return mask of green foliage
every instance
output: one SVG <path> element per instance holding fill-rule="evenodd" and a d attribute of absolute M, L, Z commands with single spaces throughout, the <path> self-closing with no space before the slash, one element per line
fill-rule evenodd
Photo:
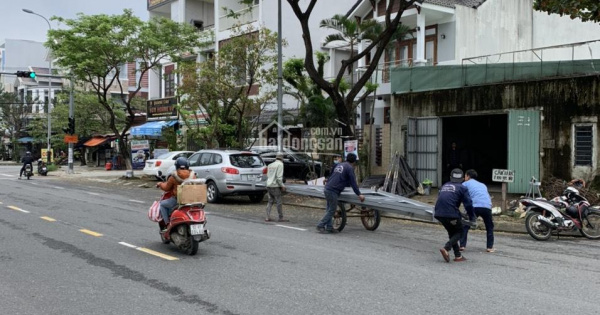
<path fill-rule="evenodd" d="M 20 101 L 18 95 L 12 92 L 5 92 L 3 87 L 0 83 L 0 130 L 4 131 L 7 130 L 7 132 L 14 149 L 18 145 L 17 141 L 20 132 L 24 131 L 25 125 L 25 119 L 30 112 L 34 100 L 29 97 L 26 98 L 25 102 Z M 13 153 L 13 160 L 18 160 L 17 156 Z"/>
<path fill-rule="evenodd" d="M 547 12 L 549 14 L 558 14 L 562 16 L 565 15 L 569 16 L 571 19 L 580 18 L 585 22 L 586 21 L 600 22 L 600 2 L 597 0 L 534 0 L 534 9 Z"/>
<path fill-rule="evenodd" d="M 189 137 L 196 143 L 209 148 L 218 147 L 242 147 L 246 145 L 246 139 L 250 137 L 255 121 L 247 119 L 249 115 L 258 116 L 264 104 L 275 97 L 276 76 L 277 68 L 270 66 L 277 61 L 276 51 L 277 45 L 277 35 L 264 27 L 256 31 L 250 27 L 243 29 L 239 27 L 232 29 L 235 35 L 227 43 L 220 47 L 219 52 L 202 63 L 185 63 L 179 69 L 184 81 L 177 91 L 183 96 L 179 112 L 184 119 Z M 204 115 L 208 126 L 198 124 L 195 115 Z M 256 95 L 256 88 L 260 88 L 260 93 Z"/>
<path fill-rule="evenodd" d="M 353 132 L 355 104 L 359 103 L 367 97 L 369 92 L 365 93 L 356 99 L 371 76 L 378 66 L 380 59 L 389 43 L 396 39 L 395 35 L 401 27 L 400 20 L 404 10 L 416 4 L 422 4 L 424 0 L 389 0 L 382 23 L 376 23 L 373 19 L 363 20 L 359 23 L 356 19 L 340 15 L 321 21 L 320 27 L 332 29 L 338 32 L 326 38 L 326 43 L 338 40 L 342 40 L 347 42 L 351 52 L 350 57 L 342 60 L 340 69 L 334 81 L 326 81 L 317 70 L 312 57 L 314 49 L 311 41 L 305 41 L 306 54 L 305 63 L 306 71 L 319 87 L 330 96 L 334 103 L 337 117 L 342 123 L 341 125 L 344 135 L 353 136 Z M 307 39 L 311 38 L 310 17 L 318 0 L 303 1 L 287 0 L 301 25 L 303 38 Z M 371 56 L 371 61 L 355 82 L 353 69 L 356 62 L 368 54 Z M 355 52 L 354 47 L 360 39 L 370 39 L 363 51 Z M 347 72 L 353 75 L 349 85 L 345 86 L 343 75 Z M 374 7 L 376 2 L 371 0 L 370 5 Z"/>
<path fill-rule="evenodd" d="M 119 139 L 120 152 L 128 152 L 125 136 L 134 119 L 134 112 L 139 103 L 135 98 L 142 87 L 141 81 L 146 73 L 152 69 L 160 67 L 161 61 L 167 58 L 176 62 L 189 55 L 199 44 L 199 36 L 194 27 L 162 18 L 155 18 L 146 22 L 133 15 L 131 10 L 124 10 L 122 15 L 87 15 L 79 14 L 76 19 L 67 19 L 55 16 L 52 19 L 64 24 L 65 27 L 51 30 L 46 45 L 51 49 L 59 67 L 68 70 L 75 81 L 93 92 L 97 99 L 97 103 L 108 115 L 106 125 Z M 128 82 L 129 86 L 121 82 L 123 65 L 136 61 L 138 82 Z M 130 156 L 125 155 L 126 165 L 131 168 Z M 120 99 L 116 100 L 112 96 L 115 92 L 119 93 Z M 132 92 L 128 86 L 136 87 Z"/>

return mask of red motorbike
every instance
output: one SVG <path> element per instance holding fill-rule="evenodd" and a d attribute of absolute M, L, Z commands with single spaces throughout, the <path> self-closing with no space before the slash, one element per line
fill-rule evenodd
<path fill-rule="evenodd" d="M 198 244 L 210 238 L 210 232 L 206 227 L 207 222 L 204 209 L 205 204 L 201 202 L 196 203 L 178 204 L 170 216 L 170 223 L 167 227 L 163 220 L 159 221 L 160 235 L 163 243 L 168 244 L 172 242 L 181 250 L 185 252 L 189 255 L 195 255 L 198 250 Z M 164 193 L 160 200 L 171 198 L 172 193 Z M 204 180 L 189 180 L 182 184 L 199 183 Z"/>

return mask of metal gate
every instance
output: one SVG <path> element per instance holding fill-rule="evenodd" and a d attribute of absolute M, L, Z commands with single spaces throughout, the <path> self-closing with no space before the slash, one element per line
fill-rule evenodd
<path fill-rule="evenodd" d="M 415 118 L 409 117 L 408 120 L 406 145 L 405 150 L 408 165 L 416 172 L 417 179 L 421 182 L 425 179 L 429 179 L 433 182 L 433 186 L 438 186 L 441 179 L 438 174 L 439 164 L 439 149 L 440 120 L 438 117 Z"/>
<path fill-rule="evenodd" d="M 514 183 L 508 183 L 508 193 L 526 193 L 529 187 L 529 183 L 532 176 L 539 180 L 540 154 L 539 156 L 540 128 L 540 115 L 539 111 L 525 110 L 509 110 L 508 129 L 508 169 L 514 171 Z"/>

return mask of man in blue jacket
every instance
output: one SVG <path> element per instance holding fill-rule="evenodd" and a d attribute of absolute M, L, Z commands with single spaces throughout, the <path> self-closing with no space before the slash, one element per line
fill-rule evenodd
<path fill-rule="evenodd" d="M 456 168 L 450 172 L 450 181 L 444 184 L 439 190 L 438 198 L 434 208 L 434 216 L 444 227 L 448 231 L 449 240 L 440 251 L 446 263 L 450 261 L 449 252 L 452 247 L 455 257 L 454 261 L 459 262 L 467 260 L 461 254 L 458 243 L 463 234 L 462 216 L 459 209 L 460 204 L 463 204 L 471 221 L 475 221 L 475 216 L 473 211 L 472 202 L 467 188 L 461 184 L 463 180 L 463 170 Z"/>
<path fill-rule="evenodd" d="M 327 208 L 326 213 L 317 226 L 317 231 L 321 233 L 334 233 L 338 231 L 333 229 L 333 218 L 338 202 L 338 198 L 341 193 L 346 187 L 350 186 L 362 203 L 365 198 L 361 193 L 357 185 L 353 167 L 357 159 L 357 155 L 351 153 L 346 156 L 346 162 L 337 164 L 332 171 L 332 172 L 327 181 L 324 192 L 327 203 Z"/>
<path fill-rule="evenodd" d="M 474 213 L 477 217 L 481 217 L 483 220 L 486 228 L 487 238 L 487 247 L 486 251 L 491 253 L 495 252 L 494 246 L 494 239 L 493 230 L 494 226 L 492 216 L 492 202 L 486 185 L 476 180 L 478 176 L 477 171 L 470 169 L 465 172 L 463 185 L 468 188 L 469 194 L 472 200 Z M 463 228 L 463 236 L 460 242 L 460 250 L 464 251 L 466 247 L 468 232 L 470 228 L 467 224 Z"/>

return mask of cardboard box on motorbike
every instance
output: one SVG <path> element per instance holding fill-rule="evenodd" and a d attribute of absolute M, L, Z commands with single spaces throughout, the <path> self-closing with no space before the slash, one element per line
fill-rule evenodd
<path fill-rule="evenodd" d="M 207 203 L 207 185 L 203 184 L 188 184 L 184 183 L 184 184 L 177 186 L 177 200 L 179 204 L 203 203 Z"/>

